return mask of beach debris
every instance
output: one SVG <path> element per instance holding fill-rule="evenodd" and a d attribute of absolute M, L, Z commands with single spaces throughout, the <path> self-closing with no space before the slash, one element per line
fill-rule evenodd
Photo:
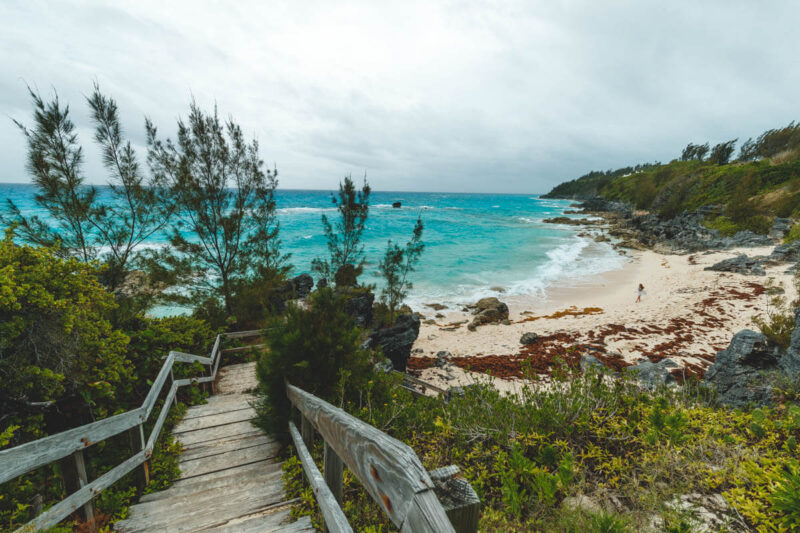
<path fill-rule="evenodd" d="M 411 353 L 411 349 L 419 334 L 420 324 L 420 320 L 418 315 L 412 313 L 399 316 L 395 325 L 391 327 L 377 330 L 370 335 L 373 345 L 379 345 L 382 349 L 383 354 L 391 360 L 396 371 L 404 372 Z"/>
<path fill-rule="evenodd" d="M 735 257 L 723 260 L 711 266 L 705 268 L 704 270 L 709 271 L 732 272 L 747 275 L 757 275 L 762 276 L 766 274 L 760 260 L 756 258 L 751 258 L 744 254 L 741 254 Z"/>
<path fill-rule="evenodd" d="M 529 316 L 516 322 L 519 323 L 529 322 L 541 319 L 556 319 L 564 317 L 576 317 L 586 315 L 590 315 L 603 313 L 603 309 L 598 307 L 587 307 L 580 309 L 574 306 L 570 306 L 569 308 L 555 312 L 551 315 L 535 316 Z M 527 311 L 520 314 L 529 314 Z"/>
<path fill-rule="evenodd" d="M 472 313 L 476 316 L 468 326 L 469 331 L 475 331 L 478 326 L 493 323 L 502 323 L 508 320 L 509 309 L 507 305 L 494 297 L 480 299 L 475 305 Z"/>
<path fill-rule="evenodd" d="M 537 342 L 539 338 L 538 334 L 533 332 L 527 332 L 523 333 L 520 339 L 520 344 L 525 345 L 533 344 Z"/>

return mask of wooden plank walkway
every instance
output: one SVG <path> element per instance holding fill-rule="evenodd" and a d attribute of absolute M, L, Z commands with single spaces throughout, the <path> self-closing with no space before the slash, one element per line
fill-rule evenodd
<path fill-rule="evenodd" d="M 173 432 L 184 446 L 180 459 L 181 478 L 166 490 L 144 496 L 138 504 L 131 507 L 129 518 L 116 524 L 116 530 L 125 533 L 166 531 L 173 532 L 261 532 L 302 533 L 314 531 L 308 517 L 290 524 L 290 504 L 283 490 L 281 464 L 277 457 L 278 447 L 276 442 L 251 424 L 255 414 L 249 403 L 253 396 L 248 392 L 256 386 L 255 363 L 248 363 L 221 368 L 215 395 L 209 398 L 207 404 L 191 407 Z"/>

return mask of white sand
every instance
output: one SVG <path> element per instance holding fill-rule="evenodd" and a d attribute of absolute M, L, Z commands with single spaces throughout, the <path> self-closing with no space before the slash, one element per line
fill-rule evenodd
<path fill-rule="evenodd" d="M 671 358 L 680 365 L 692 364 L 704 369 L 710 365 L 716 352 L 726 347 L 734 334 L 744 328 L 757 329 L 752 317 L 765 314 L 768 307 L 768 295 L 747 299 L 755 290 L 753 283 L 763 286 L 771 279 L 784 287 L 788 298 L 795 298 L 791 276 L 784 273 L 790 265 L 784 264 L 767 269 L 767 276 L 747 276 L 739 274 L 704 271 L 704 267 L 741 253 L 753 256 L 770 254 L 772 246 L 687 255 L 662 255 L 651 251 L 632 252 L 630 261 L 622 269 L 603 274 L 578 287 L 559 286 L 549 289 L 546 298 L 497 296 L 509 305 L 511 325 L 485 325 L 472 332 L 463 325 L 454 331 L 442 329 L 449 323 L 471 319 L 470 313 L 452 312 L 436 320 L 436 324 L 423 324 L 411 357 L 433 356 L 440 351 L 448 351 L 454 356 L 512 355 L 521 353 L 520 336 L 526 332 L 534 332 L 541 336 L 564 331 L 581 342 L 598 342 L 590 333 L 600 332 L 612 325 L 621 325 L 634 330 L 605 335 L 601 342 L 609 353 L 619 353 L 628 363 L 643 360 L 658 345 L 656 352 Z M 445 380 L 442 370 L 430 369 L 422 372 L 422 378 L 446 386 L 468 382 L 470 373 L 458 372 L 455 379 Z M 519 322 L 527 317 L 549 315 L 572 307 L 580 309 L 590 307 L 602 308 L 602 312 L 589 315 L 539 319 L 527 322 Z M 641 303 L 636 303 L 636 288 L 639 282 L 645 285 L 646 293 Z M 422 309 L 422 313 L 431 319 L 437 312 L 431 309 Z"/>

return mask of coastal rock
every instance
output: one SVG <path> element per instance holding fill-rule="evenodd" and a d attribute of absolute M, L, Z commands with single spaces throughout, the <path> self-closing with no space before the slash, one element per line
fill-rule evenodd
<path fill-rule="evenodd" d="M 318 290 L 321 289 L 328 287 L 328 283 L 326 278 L 320 278 L 317 282 L 316 287 Z"/>
<path fill-rule="evenodd" d="M 773 239 L 778 240 L 782 240 L 789 231 L 793 224 L 791 219 L 787 218 L 782 218 L 776 217 L 773 221 L 772 227 L 768 235 Z"/>
<path fill-rule="evenodd" d="M 537 342 L 539 338 L 538 334 L 531 332 L 525 332 L 521 337 L 519 342 L 523 345 L 528 345 L 533 344 Z"/>
<path fill-rule="evenodd" d="M 781 263 L 790 262 L 795 263 L 800 261 L 800 240 L 798 240 L 793 242 L 776 246 L 772 252 L 767 258 L 770 262 Z"/>
<path fill-rule="evenodd" d="M 671 369 L 678 368 L 677 364 L 668 357 L 656 363 L 646 360 L 625 368 L 624 371 L 632 373 L 644 388 L 649 390 L 653 390 L 661 386 L 676 383 L 674 376 L 670 372 Z"/>
<path fill-rule="evenodd" d="M 738 232 L 727 239 L 727 248 L 750 247 L 772 246 L 774 243 L 768 235 L 760 235 L 748 230 Z"/>
<path fill-rule="evenodd" d="M 397 202 L 393 202 L 392 205 L 393 208 L 400 208 L 402 207 L 402 203 L 399 201 L 395 201 Z"/>
<path fill-rule="evenodd" d="M 545 219 L 541 222 L 555 224 L 560 224 L 576 226 L 589 225 L 599 225 L 604 223 L 604 221 L 599 219 L 574 218 L 562 217 L 556 217 L 552 218 Z"/>
<path fill-rule="evenodd" d="M 746 255 L 742 254 L 732 258 L 723 260 L 711 266 L 705 268 L 706 271 L 711 271 L 732 272 L 747 275 L 758 275 L 763 277 L 766 273 L 759 259 L 749 257 Z"/>
<path fill-rule="evenodd" d="M 428 303 L 424 304 L 427 307 L 429 307 L 436 311 L 447 309 L 447 306 L 439 303 Z"/>
<path fill-rule="evenodd" d="M 414 314 L 401 315 L 394 326 L 377 330 L 370 335 L 370 338 L 373 342 L 373 346 L 380 346 L 384 355 L 391 360 L 395 370 L 404 372 L 413 345 L 419 335 L 420 323 L 419 315 Z"/>
<path fill-rule="evenodd" d="M 296 299 L 305 298 L 311 291 L 314 285 L 313 278 L 308 274 L 302 274 L 294 278 L 288 280 L 278 287 L 272 290 L 269 296 L 270 305 L 278 312 L 285 310 L 287 301 Z"/>
<path fill-rule="evenodd" d="M 720 402 L 733 407 L 740 407 L 750 404 L 764 405 L 770 403 L 772 398 L 772 388 L 771 381 L 765 373 L 779 371 L 781 362 L 785 362 L 787 367 L 791 367 L 799 360 L 792 356 L 784 361 L 784 355 L 780 347 L 773 343 L 761 333 L 746 329 L 735 334 L 727 348 L 716 355 L 715 362 L 706 372 L 705 380 L 716 388 Z M 792 337 L 800 343 L 800 333 L 796 327 Z"/>
<path fill-rule="evenodd" d="M 310 293 L 314 285 L 313 279 L 309 274 L 305 273 L 293 278 L 287 282 L 289 288 L 293 293 L 295 298 L 304 298 Z"/>
<path fill-rule="evenodd" d="M 439 351 L 436 355 L 436 360 L 434 361 L 433 366 L 441 368 L 447 366 L 452 355 L 449 351 Z"/>
<path fill-rule="evenodd" d="M 586 354 L 582 354 L 581 358 L 579 363 L 581 371 L 586 372 L 589 368 L 593 368 L 598 371 L 606 370 L 606 368 L 596 357 Z"/>
<path fill-rule="evenodd" d="M 360 327 L 368 327 L 372 324 L 373 316 L 373 312 L 374 294 L 368 290 L 362 289 L 349 289 L 341 290 L 337 288 L 337 291 L 344 296 L 345 300 L 344 309 L 346 313 L 353 317 L 355 324 Z"/>
<path fill-rule="evenodd" d="M 391 372 L 394 368 L 392 361 L 387 358 L 382 361 L 375 363 L 374 368 L 376 372 L 387 373 Z"/>
<path fill-rule="evenodd" d="M 790 344 L 786 351 L 785 355 L 779 360 L 779 365 L 782 371 L 790 377 L 796 377 L 800 372 L 800 306 L 795 311 L 794 317 L 795 321 L 795 326 L 791 336 Z"/>
<path fill-rule="evenodd" d="M 444 401 L 448 402 L 457 397 L 462 397 L 466 395 L 469 391 L 480 391 L 482 385 L 477 383 L 473 383 L 468 385 L 451 387 L 446 390 L 443 396 Z"/>
<path fill-rule="evenodd" d="M 468 326 L 469 331 L 474 331 L 478 326 L 493 323 L 501 323 L 508 320 L 509 309 L 507 305 L 494 297 L 480 299 L 474 307 L 473 314 L 476 316 Z"/>

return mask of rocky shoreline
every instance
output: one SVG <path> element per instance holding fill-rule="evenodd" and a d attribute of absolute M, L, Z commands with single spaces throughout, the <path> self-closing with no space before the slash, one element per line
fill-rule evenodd
<path fill-rule="evenodd" d="M 720 214 L 722 206 L 705 206 L 691 212 L 685 211 L 670 219 L 663 219 L 655 214 L 636 210 L 627 203 L 611 201 L 598 197 L 573 204 L 579 211 L 569 211 L 573 214 L 581 214 L 592 217 L 579 219 L 564 217 L 558 217 L 544 220 L 545 223 L 551 223 L 593 227 L 603 227 L 608 236 L 618 239 L 618 246 L 622 248 L 639 249 L 649 249 L 658 253 L 677 254 L 687 254 L 707 251 L 770 246 L 780 241 L 790 229 L 792 220 L 784 218 L 776 218 L 769 235 L 759 235 L 750 231 L 742 231 L 728 237 L 721 235 L 719 231 L 705 227 L 702 222 L 706 217 Z"/>

